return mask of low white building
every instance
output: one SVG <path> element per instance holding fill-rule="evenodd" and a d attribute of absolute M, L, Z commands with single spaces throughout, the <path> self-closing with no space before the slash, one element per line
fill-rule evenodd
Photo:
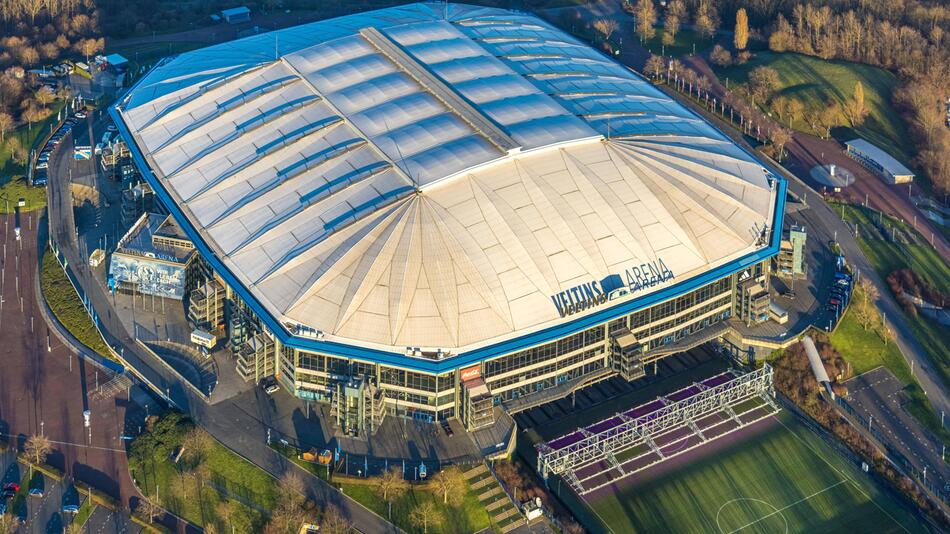
<path fill-rule="evenodd" d="M 861 137 L 847 142 L 847 154 L 872 171 L 882 176 L 891 184 L 908 183 L 913 181 L 914 174 L 902 164 L 889 154 Z"/>

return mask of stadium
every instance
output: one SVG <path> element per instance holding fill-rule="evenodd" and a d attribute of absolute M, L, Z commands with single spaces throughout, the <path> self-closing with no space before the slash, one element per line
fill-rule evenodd
<path fill-rule="evenodd" d="M 532 15 L 472 6 L 419 3 L 342 17 L 253 36 L 168 58 L 142 77 L 110 111 L 144 176 L 199 253 L 207 282 L 200 288 L 202 302 L 222 302 L 208 323 L 229 341 L 239 372 L 248 380 L 271 376 L 298 398 L 328 402 L 351 434 L 370 433 L 386 414 L 433 421 L 456 416 L 470 431 L 493 424 L 497 409 L 519 411 L 616 373 L 629 380 L 643 376 L 653 362 L 722 335 L 728 321 L 759 322 L 767 316 L 768 260 L 779 251 L 786 184 L 741 147 L 630 69 Z"/>

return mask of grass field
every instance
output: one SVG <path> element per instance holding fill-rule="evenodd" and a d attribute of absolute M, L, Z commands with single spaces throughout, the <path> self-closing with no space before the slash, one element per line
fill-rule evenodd
<path fill-rule="evenodd" d="M 647 472 L 636 482 L 619 490 L 593 498 L 589 507 L 612 533 L 641 532 L 775 533 L 790 532 L 928 532 L 910 510 L 883 492 L 856 467 L 842 458 L 817 436 L 787 413 L 781 413 L 774 421 L 755 430 L 736 444 L 708 446 L 700 451 L 701 456 L 670 468 L 659 467 Z"/>
<path fill-rule="evenodd" d="M 47 249 L 43 257 L 40 275 L 40 279 L 43 295 L 57 319 L 75 338 L 92 350 L 107 358 L 113 358 L 108 347 L 86 311 L 76 291 L 51 250 Z"/>
<path fill-rule="evenodd" d="M 880 326 L 880 319 L 874 320 L 866 331 L 853 306 L 847 311 L 835 331 L 830 337 L 830 341 L 852 366 L 856 376 L 881 366 L 888 368 L 904 386 L 904 391 L 909 401 L 902 406 L 932 432 L 939 436 L 950 444 L 950 431 L 940 425 L 939 418 L 933 409 L 932 405 L 915 378 L 911 375 L 911 370 L 896 343 L 891 342 L 886 344 L 878 333 Z M 852 302 L 856 302 L 863 297 L 863 291 L 857 286 Z"/>
<path fill-rule="evenodd" d="M 400 493 L 393 502 L 391 522 L 407 533 L 422 533 L 423 529 L 412 524 L 409 520 L 409 516 L 415 506 L 424 501 L 432 501 L 442 518 L 441 524 L 435 526 L 430 525 L 428 532 L 432 534 L 445 533 L 466 533 L 477 532 L 490 527 L 490 519 L 487 512 L 473 492 L 469 490 L 460 504 L 456 506 L 443 504 L 441 497 L 429 491 L 411 488 Z M 343 492 L 384 518 L 388 518 L 388 506 L 371 485 L 342 484 Z"/>
<path fill-rule="evenodd" d="M 0 147 L 0 213 L 11 213 L 14 209 L 16 200 L 23 198 L 28 202 L 24 211 L 34 211 L 46 206 L 46 191 L 44 187 L 33 188 L 26 183 L 26 166 L 15 163 L 12 159 L 8 145 L 5 141 Z M 64 104 L 63 100 L 51 104 L 52 114 L 48 118 L 30 127 L 24 126 L 6 134 L 5 139 L 16 138 L 27 151 L 32 147 L 43 134 L 49 133 L 50 124 L 56 121 L 56 115 Z"/>
<path fill-rule="evenodd" d="M 193 425 L 179 414 L 173 413 L 163 417 L 152 432 L 144 433 L 132 442 L 129 458 L 130 471 L 137 484 L 147 496 L 159 495 L 164 508 L 198 525 L 214 524 L 219 532 L 231 531 L 232 526 L 236 532 L 260 532 L 267 520 L 267 511 L 273 509 L 278 500 L 279 484 L 264 471 L 238 456 L 214 440 L 205 459 L 207 474 L 199 493 L 197 480 L 187 472 L 181 471 L 169 458 Z"/>
<path fill-rule="evenodd" d="M 929 283 L 944 293 L 950 293 L 950 268 L 930 245 L 921 237 L 910 226 L 862 207 L 838 204 L 834 209 L 842 214 L 845 221 L 856 223 L 863 229 L 859 234 L 858 243 L 878 274 L 883 278 L 896 269 L 911 268 Z M 921 317 L 914 317 L 904 314 L 918 342 L 928 354 L 935 365 L 945 386 L 950 388 L 950 329 L 944 328 Z M 896 243 L 881 239 L 866 230 L 872 226 L 872 219 L 879 220 L 886 228 L 897 227 L 907 233 L 918 235 L 919 244 Z"/>
<path fill-rule="evenodd" d="M 857 128 L 838 128 L 833 132 L 838 139 L 845 140 L 860 136 L 881 147 L 906 164 L 911 160 L 914 151 L 901 118 L 891 105 L 891 94 L 900 83 L 892 73 L 883 69 L 851 62 L 824 60 L 814 57 L 791 53 L 777 53 L 761 51 L 745 64 L 715 69 L 720 80 L 730 79 L 730 83 L 746 82 L 751 70 L 761 65 L 769 66 L 778 72 L 780 80 L 779 94 L 800 100 L 807 111 L 823 108 L 827 99 L 832 98 L 842 103 L 852 97 L 855 83 L 860 80 L 865 90 L 865 100 L 869 113 L 863 125 Z M 810 134 L 815 133 L 800 119 L 792 123 L 794 129 Z"/>
<path fill-rule="evenodd" d="M 647 49 L 650 53 L 657 55 L 663 54 L 668 57 L 680 57 L 692 54 L 693 52 L 700 53 L 714 45 L 713 40 L 704 38 L 696 31 L 683 29 L 677 32 L 675 42 L 671 45 L 663 45 L 662 39 L 665 29 L 657 27 L 653 38 L 643 42 L 642 46 Z M 639 39 L 635 36 L 627 36 L 628 39 Z"/>

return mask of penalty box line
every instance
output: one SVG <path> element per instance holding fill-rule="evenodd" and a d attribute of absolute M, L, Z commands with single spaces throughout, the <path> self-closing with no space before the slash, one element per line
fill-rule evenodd
<path fill-rule="evenodd" d="M 850 481 L 848 478 L 841 480 L 836 483 L 783 507 L 761 517 L 740 527 L 729 532 L 728 534 L 733 534 L 759 522 L 801 503 L 829 490 L 846 483 Z"/>
<path fill-rule="evenodd" d="M 800 441 L 807 448 L 815 455 L 848 481 L 863 495 L 883 513 L 904 531 L 910 534 L 909 530 L 886 510 L 873 498 L 854 480 L 850 477 L 841 469 L 835 466 L 800 436 L 781 421 L 777 416 L 773 416 L 780 424 Z M 817 436 L 817 432 L 806 426 L 806 429 Z M 836 450 L 834 454 L 839 454 Z"/>

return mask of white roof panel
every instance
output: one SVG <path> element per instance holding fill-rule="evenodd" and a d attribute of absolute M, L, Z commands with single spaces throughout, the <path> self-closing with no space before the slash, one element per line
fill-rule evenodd
<path fill-rule="evenodd" d="M 305 324 L 345 342 L 397 351 L 408 345 L 464 351 L 574 319 L 561 317 L 551 297 L 575 286 L 620 273 L 627 268 L 662 259 L 679 280 L 758 249 L 757 232 L 772 222 L 775 191 L 766 170 L 727 138 L 629 70 L 534 17 L 501 10 L 450 4 L 445 18 L 442 3 L 408 5 L 304 25 L 183 54 L 152 70 L 122 101 L 119 111 L 157 178 L 222 262 L 278 320 Z"/>

